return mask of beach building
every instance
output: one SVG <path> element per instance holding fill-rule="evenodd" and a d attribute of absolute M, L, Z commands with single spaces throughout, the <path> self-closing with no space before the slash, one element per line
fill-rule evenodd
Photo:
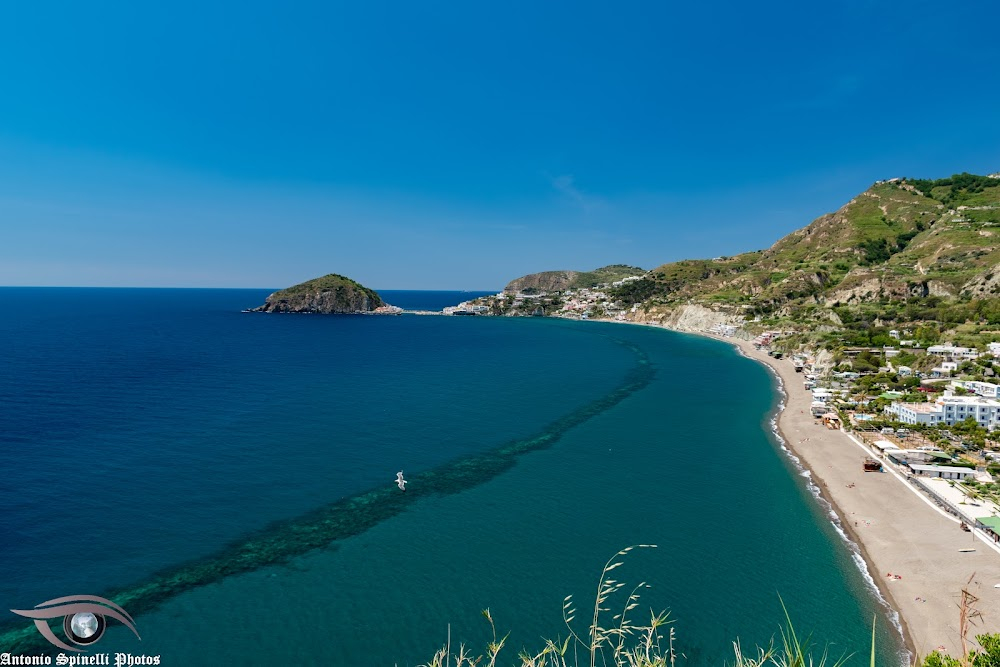
<path fill-rule="evenodd" d="M 871 445 L 871 447 L 881 453 L 882 453 L 888 450 L 898 449 L 897 444 L 887 440 L 881 439 L 874 441 Z"/>
<path fill-rule="evenodd" d="M 905 450 L 894 447 L 889 447 L 883 450 L 884 456 L 894 463 L 904 465 L 906 464 Z"/>
<path fill-rule="evenodd" d="M 930 425 L 934 425 L 941 422 L 943 418 L 943 408 L 935 403 L 905 403 L 896 401 L 891 404 L 885 409 L 886 413 L 895 414 L 900 422 L 913 425 L 921 424 Z"/>
<path fill-rule="evenodd" d="M 977 527 L 986 531 L 993 536 L 995 541 L 1000 541 L 1000 517 L 993 516 L 975 518 Z"/>
<path fill-rule="evenodd" d="M 712 333 L 715 333 L 726 337 L 730 337 L 734 335 L 738 327 L 728 324 L 717 324 L 712 327 L 708 330 Z"/>
<path fill-rule="evenodd" d="M 950 462 L 953 460 L 951 456 L 940 450 L 912 449 L 900 450 L 899 456 L 903 457 L 905 463 L 934 463 L 941 464 Z"/>
<path fill-rule="evenodd" d="M 982 427 L 992 430 L 1000 427 L 1000 400 L 973 396 L 955 396 L 947 391 L 933 403 L 909 403 L 895 402 L 886 408 L 886 412 L 897 416 L 898 421 L 908 424 L 919 424 L 934 425 L 940 423 L 951 425 L 972 418 Z"/>
<path fill-rule="evenodd" d="M 817 387 L 812 390 L 813 401 L 826 403 L 831 400 L 833 395 L 830 389 L 821 387 Z"/>
<path fill-rule="evenodd" d="M 950 479 L 963 480 L 974 476 L 976 473 L 975 469 L 955 466 L 943 466 L 920 464 L 909 464 L 909 467 L 912 471 L 914 475 L 925 477 L 937 477 L 945 479 Z"/>

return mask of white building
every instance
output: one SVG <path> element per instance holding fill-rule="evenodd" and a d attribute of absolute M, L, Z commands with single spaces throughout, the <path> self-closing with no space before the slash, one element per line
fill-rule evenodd
<path fill-rule="evenodd" d="M 818 402 L 827 403 L 832 400 L 833 394 L 832 390 L 822 387 L 817 387 L 812 390 L 812 394 L 814 402 Z"/>
<path fill-rule="evenodd" d="M 940 466 L 920 464 L 909 464 L 909 467 L 915 475 L 929 477 L 938 477 L 946 479 L 954 479 L 963 480 L 970 477 L 973 477 L 976 473 L 975 469 L 953 466 Z"/>
<path fill-rule="evenodd" d="M 736 325 L 726 324 L 717 324 L 712 326 L 709 330 L 711 333 L 715 333 L 723 336 L 730 337 L 734 335 L 737 329 Z"/>
<path fill-rule="evenodd" d="M 932 345 L 927 348 L 927 353 L 935 356 L 957 358 L 968 360 L 976 359 L 979 355 L 976 349 L 965 347 L 960 347 L 952 345 Z"/>
<path fill-rule="evenodd" d="M 976 381 L 954 381 L 950 384 L 954 386 L 959 386 L 977 395 L 985 398 L 996 399 L 1000 398 L 1000 385 L 986 382 Z"/>
<path fill-rule="evenodd" d="M 933 377 L 949 377 L 953 373 L 957 371 L 958 363 L 953 361 L 946 361 L 941 363 L 941 365 L 933 368 L 931 372 Z"/>
<path fill-rule="evenodd" d="M 1000 425 L 1000 401 L 979 396 L 951 396 L 949 391 L 945 395 L 937 399 L 936 403 L 941 405 L 943 409 L 943 421 L 950 425 L 963 421 L 970 417 L 986 429 L 993 429 Z"/>
<path fill-rule="evenodd" d="M 616 287 L 624 285 L 626 283 L 642 279 L 642 276 L 629 276 L 617 281 L 613 282 L 612 286 Z"/>
<path fill-rule="evenodd" d="M 907 403 L 895 402 L 885 409 L 887 413 L 896 414 L 898 421 L 908 424 L 920 424 L 933 425 L 941 423 L 952 425 L 972 417 L 980 426 L 990 430 L 1000 427 L 1000 400 L 978 396 L 954 396 L 945 391 L 945 395 L 939 398 L 933 403 Z"/>
<path fill-rule="evenodd" d="M 988 344 L 989 353 L 995 356 L 1000 356 L 1000 342 L 992 342 Z"/>
<path fill-rule="evenodd" d="M 886 413 L 897 415 L 897 420 L 903 423 L 913 425 L 921 424 L 930 425 L 935 425 L 942 422 L 943 418 L 943 408 L 935 403 L 910 403 L 894 402 L 885 409 Z"/>

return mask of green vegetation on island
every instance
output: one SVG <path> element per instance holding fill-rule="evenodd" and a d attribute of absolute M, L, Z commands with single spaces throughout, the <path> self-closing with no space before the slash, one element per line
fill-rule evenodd
<path fill-rule="evenodd" d="M 367 313 L 386 306 L 377 292 L 341 275 L 329 274 L 278 291 L 268 296 L 264 304 L 251 310 L 255 312 L 264 312 L 342 314 Z"/>

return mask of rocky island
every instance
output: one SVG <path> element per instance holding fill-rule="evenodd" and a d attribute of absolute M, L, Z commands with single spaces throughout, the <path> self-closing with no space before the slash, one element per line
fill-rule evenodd
<path fill-rule="evenodd" d="M 339 314 L 366 314 L 370 313 L 389 314 L 401 313 L 401 309 L 386 304 L 376 292 L 344 276 L 336 274 L 329 274 L 275 292 L 268 296 L 263 305 L 250 309 L 246 312 L 296 313 Z"/>

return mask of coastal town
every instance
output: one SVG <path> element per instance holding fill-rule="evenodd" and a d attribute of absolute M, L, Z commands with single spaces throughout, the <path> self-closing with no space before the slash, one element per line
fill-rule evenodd
<path fill-rule="evenodd" d="M 853 372 L 850 360 L 833 365 L 814 355 L 791 354 L 786 361 L 802 376 L 802 386 L 811 396 L 810 415 L 828 429 L 841 429 L 870 449 L 870 459 L 879 462 L 873 470 L 892 468 L 962 521 L 963 529 L 980 528 L 996 542 L 1000 541 L 1000 456 L 1000 385 L 981 379 L 996 377 L 992 365 L 1000 361 L 1000 342 L 991 342 L 985 350 L 951 345 L 933 345 L 921 350 L 913 341 L 907 341 L 909 355 L 922 359 L 921 366 L 935 364 L 928 373 L 891 361 L 900 353 L 896 347 L 849 351 L 858 354 L 864 352 L 880 361 L 878 368 Z M 769 331 L 752 338 L 753 347 L 780 361 L 784 354 L 779 341 L 783 332 Z M 730 326 L 718 326 L 709 332 L 726 338 L 747 334 Z"/>
<path fill-rule="evenodd" d="M 550 292 L 531 289 L 513 292 L 504 290 L 494 295 L 463 302 L 456 306 L 444 308 L 444 315 L 521 315 L 544 316 L 583 320 L 594 319 L 611 319 L 625 322 L 629 311 L 635 313 L 638 307 L 627 308 L 613 296 L 612 290 L 642 279 L 643 275 L 633 275 L 608 283 L 587 287 Z"/>

